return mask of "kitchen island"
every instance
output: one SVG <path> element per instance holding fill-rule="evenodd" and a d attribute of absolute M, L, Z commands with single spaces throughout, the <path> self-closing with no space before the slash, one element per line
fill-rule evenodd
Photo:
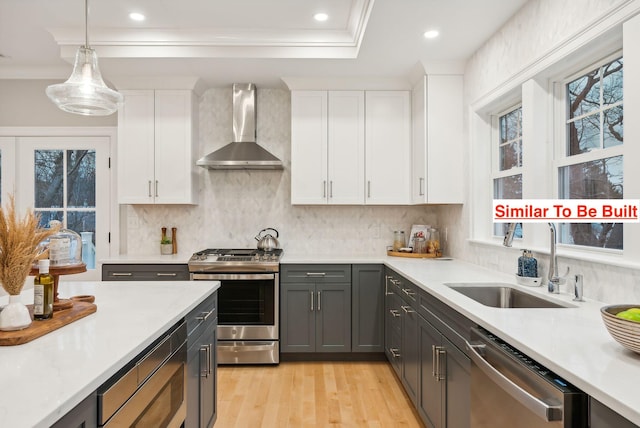
<path fill-rule="evenodd" d="M 220 283 L 211 281 L 167 281 L 155 282 L 61 282 L 59 292 L 61 297 L 80 295 L 94 295 L 97 312 L 23 345 L 0 347 L 0 425 L 8 427 L 48 427 L 67 413 L 172 326 L 218 289 Z M 22 293 L 24 303 L 31 303 L 34 290 L 28 289 Z M 7 296 L 0 297 L 0 305 L 7 304 Z"/>

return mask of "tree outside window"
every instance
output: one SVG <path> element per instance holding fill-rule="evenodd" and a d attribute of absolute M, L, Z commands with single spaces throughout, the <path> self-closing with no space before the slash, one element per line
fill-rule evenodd
<path fill-rule="evenodd" d="M 559 167 L 559 197 L 565 199 L 623 199 L 623 156 L 618 154 L 612 156 L 611 149 L 623 145 L 623 59 L 619 57 L 569 82 L 566 86 L 567 112 L 567 135 L 566 156 L 568 165 Z M 577 245 L 616 249 L 623 249 L 623 225 L 619 223 L 576 223 L 560 225 L 560 242 Z M 596 151 L 602 155 L 595 155 L 596 159 L 585 160 L 585 155 Z"/>
<path fill-rule="evenodd" d="M 497 166 L 493 181 L 493 193 L 494 199 L 522 199 L 522 107 L 518 106 L 499 116 L 497 121 L 498 129 L 498 146 Z M 508 224 L 502 223 L 496 223 L 494 226 L 494 234 L 498 236 L 504 235 L 507 232 Z M 517 238 L 522 238 L 522 224 L 518 223 L 513 236 Z"/>

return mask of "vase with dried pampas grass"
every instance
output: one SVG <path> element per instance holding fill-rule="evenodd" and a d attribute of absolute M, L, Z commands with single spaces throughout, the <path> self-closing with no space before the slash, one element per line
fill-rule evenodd
<path fill-rule="evenodd" d="M 28 327 L 32 321 L 27 308 L 20 300 L 20 293 L 29 274 L 33 263 L 38 254 L 38 245 L 45 239 L 55 233 L 57 229 L 48 229 L 39 227 L 39 215 L 30 210 L 20 219 L 16 212 L 14 196 L 10 194 L 8 204 L 0 209 L 0 282 L 5 291 L 9 294 L 9 303 L 0 313 L 0 330 L 16 330 Z"/>

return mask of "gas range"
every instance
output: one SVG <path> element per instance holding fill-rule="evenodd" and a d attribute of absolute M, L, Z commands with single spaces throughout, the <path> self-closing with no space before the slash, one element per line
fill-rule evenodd
<path fill-rule="evenodd" d="M 205 249 L 194 253 L 188 262 L 189 272 L 194 273 L 223 272 L 279 272 L 279 263 L 283 250 L 279 249 L 268 251 L 253 249 Z"/>

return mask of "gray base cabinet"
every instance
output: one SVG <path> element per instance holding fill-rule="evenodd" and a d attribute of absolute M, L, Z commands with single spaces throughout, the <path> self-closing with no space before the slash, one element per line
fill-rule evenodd
<path fill-rule="evenodd" d="M 217 410 L 217 389 L 216 352 L 217 338 L 216 334 L 217 320 L 217 291 L 197 307 L 187 316 L 188 339 L 187 344 L 187 416 L 185 422 L 185 428 L 211 428 L 216 420 Z"/>
<path fill-rule="evenodd" d="M 352 299 L 352 352 L 384 352 L 384 292 L 383 265 L 352 265 L 352 279 L 351 283 Z"/>
<path fill-rule="evenodd" d="M 638 428 L 638 426 L 595 399 L 591 397 L 589 399 L 589 428 Z"/>
<path fill-rule="evenodd" d="M 280 293 L 281 313 L 281 323 L 280 336 L 282 353 L 316 352 L 318 353 L 351 352 L 351 265 L 283 265 L 281 269 L 281 289 Z"/>
<path fill-rule="evenodd" d="M 69 412 L 55 423 L 52 426 L 52 428 L 97 428 L 98 416 L 97 410 L 98 406 L 97 394 L 94 392 L 86 398 Z"/>
<path fill-rule="evenodd" d="M 465 338 L 467 339 L 472 322 L 442 303 L 436 301 L 417 286 L 388 268 L 385 273 L 385 353 L 400 379 L 407 394 L 416 407 L 421 418 L 428 428 L 465 428 L 470 426 L 470 359 L 460 350 Z"/>

